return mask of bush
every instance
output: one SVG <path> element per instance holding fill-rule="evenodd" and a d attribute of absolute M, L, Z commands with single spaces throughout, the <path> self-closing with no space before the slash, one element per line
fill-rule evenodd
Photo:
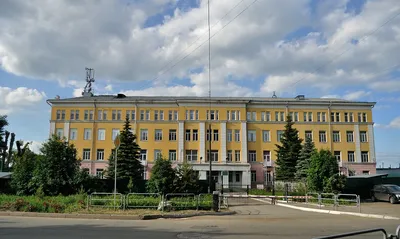
<path fill-rule="evenodd" d="M 86 195 L 61 196 L 48 197 L 26 196 L 4 195 L 0 195 L 0 210 L 5 211 L 11 211 L 32 212 L 55 213 L 68 213 L 80 210 L 86 208 Z"/>

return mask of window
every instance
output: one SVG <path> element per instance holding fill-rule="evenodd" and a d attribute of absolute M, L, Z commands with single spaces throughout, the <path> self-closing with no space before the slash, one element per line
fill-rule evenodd
<path fill-rule="evenodd" d="M 66 112 L 65 110 L 61 110 L 61 120 L 65 120 Z"/>
<path fill-rule="evenodd" d="M 177 159 L 177 157 L 176 150 L 169 150 L 169 160 L 174 161 L 178 160 Z"/>
<path fill-rule="evenodd" d="M 161 151 L 162 150 L 156 149 L 154 151 L 154 161 L 155 161 L 159 159 L 161 159 L 162 156 Z"/>
<path fill-rule="evenodd" d="M 371 174 L 370 173 L 370 171 L 366 170 L 364 170 L 363 169 L 362 174 L 367 175 Z"/>
<path fill-rule="evenodd" d="M 326 132 L 326 131 L 319 131 L 319 142 L 325 143 L 326 141 L 327 143 Z"/>
<path fill-rule="evenodd" d="M 235 140 L 236 142 L 240 142 L 240 130 L 239 129 L 235 129 Z"/>
<path fill-rule="evenodd" d="M 178 111 L 174 111 L 174 120 L 178 120 Z"/>
<path fill-rule="evenodd" d="M 348 151 L 348 162 L 355 162 L 355 158 L 354 151 Z"/>
<path fill-rule="evenodd" d="M 150 110 L 146 110 L 146 115 L 145 119 L 148 120 L 150 120 Z"/>
<path fill-rule="evenodd" d="M 169 110 L 168 115 L 168 120 L 170 121 L 174 120 L 178 120 L 178 111 Z"/>
<path fill-rule="evenodd" d="M 248 142 L 255 142 L 256 140 L 256 130 L 248 130 Z"/>
<path fill-rule="evenodd" d="M 269 151 L 263 151 L 263 160 L 266 162 L 270 162 L 271 160 L 271 152 Z"/>
<path fill-rule="evenodd" d="M 249 162 L 254 162 L 258 161 L 255 159 L 257 159 L 256 155 L 256 151 L 254 150 L 250 150 L 249 153 L 248 158 Z"/>
<path fill-rule="evenodd" d="M 263 142 L 270 142 L 270 131 L 268 130 L 264 130 L 262 131 L 263 137 Z"/>
<path fill-rule="evenodd" d="M 104 178 L 103 175 L 103 169 L 96 169 L 96 176 L 99 178 L 103 179 Z"/>
<path fill-rule="evenodd" d="M 132 110 L 131 113 L 131 120 L 136 120 L 136 114 L 135 110 Z"/>
<path fill-rule="evenodd" d="M 88 120 L 89 118 L 89 111 L 88 110 L 84 110 L 84 120 Z"/>
<path fill-rule="evenodd" d="M 361 162 L 366 163 L 369 161 L 368 158 L 368 152 L 366 151 L 362 151 L 361 154 Z"/>
<path fill-rule="evenodd" d="M 240 120 L 240 111 L 238 110 L 233 110 L 229 111 L 228 109 L 227 114 L 228 121 L 229 120 L 234 120 L 232 121 L 239 120 Z"/>
<path fill-rule="evenodd" d="M 218 150 L 211 150 L 211 159 L 213 162 L 218 162 Z M 210 152 L 208 149 L 207 151 L 207 161 L 206 159 L 207 163 L 209 160 L 209 156 Z"/>
<path fill-rule="evenodd" d="M 340 132 L 338 131 L 333 131 L 333 142 L 340 142 Z"/>
<path fill-rule="evenodd" d="M 76 128 L 72 128 L 71 130 L 70 128 L 70 135 L 69 139 L 72 140 L 77 140 L 77 129 Z"/>
<path fill-rule="evenodd" d="M 265 112 L 261 112 L 261 121 L 270 121 L 271 120 L 271 116 L 269 111 Z"/>
<path fill-rule="evenodd" d="M 170 129 L 169 132 L 169 140 L 172 141 L 176 141 L 176 136 L 177 138 L 176 133 L 177 133 L 176 129 Z"/>
<path fill-rule="evenodd" d="M 296 122 L 299 121 L 299 116 L 298 112 L 290 112 L 290 116 L 293 122 L 294 121 Z"/>
<path fill-rule="evenodd" d="M 326 122 L 326 112 L 322 112 L 322 122 Z"/>
<path fill-rule="evenodd" d="M 227 162 L 232 162 L 232 150 L 228 150 L 227 153 L 227 160 L 226 158 Z"/>
<path fill-rule="evenodd" d="M 90 160 L 90 151 L 92 150 L 88 149 L 83 149 L 83 158 L 81 159 L 86 160 Z"/>
<path fill-rule="evenodd" d="M 278 130 L 277 133 L 277 141 L 280 142 L 281 142 L 282 136 L 283 138 L 284 131 L 282 130 Z"/>
<path fill-rule="evenodd" d="M 213 140 L 215 141 L 219 141 L 219 134 L 218 129 L 214 129 L 216 130 L 213 130 Z"/>
<path fill-rule="evenodd" d="M 284 112 L 280 112 L 280 121 L 285 121 L 285 116 Z"/>
<path fill-rule="evenodd" d="M 92 130 L 87 128 L 85 128 L 84 131 L 84 140 L 91 140 Z"/>
<path fill-rule="evenodd" d="M 344 122 L 349 122 L 349 116 L 347 112 L 345 112 L 344 115 Z"/>
<path fill-rule="evenodd" d="M 93 120 L 94 118 L 94 112 L 95 111 L 91 110 L 89 112 L 89 120 Z"/>
<path fill-rule="evenodd" d="M 185 139 L 186 141 L 190 141 L 191 139 L 191 130 L 190 129 L 186 129 L 185 134 Z"/>
<path fill-rule="evenodd" d="M 310 138 L 312 141 L 313 137 L 312 131 L 305 131 L 305 136 L 306 138 Z"/>
<path fill-rule="evenodd" d="M 312 112 L 304 112 L 303 115 L 303 119 L 305 122 L 309 121 L 307 122 L 311 122 L 313 121 L 313 117 Z"/>
<path fill-rule="evenodd" d="M 367 132 L 365 131 L 360 131 L 360 142 L 368 142 L 367 137 Z"/>
<path fill-rule="evenodd" d="M 256 182 L 256 171 L 251 171 L 251 182 Z"/>
<path fill-rule="evenodd" d="M 197 150 L 186 150 L 186 158 L 187 162 L 196 162 L 197 160 Z"/>
<path fill-rule="evenodd" d="M 340 113 L 338 112 L 331 112 L 331 122 L 340 122 Z"/>
<path fill-rule="evenodd" d="M 240 177 L 241 179 L 240 174 L 239 172 L 238 172 L 235 173 L 235 178 L 236 182 L 240 182 Z"/>
<path fill-rule="evenodd" d="M 159 115 L 158 110 L 155 110 L 154 113 L 154 119 L 155 121 L 159 120 Z"/>
<path fill-rule="evenodd" d="M 141 110 L 140 113 L 140 120 L 144 120 L 145 118 L 145 114 L 144 110 Z"/>
<path fill-rule="evenodd" d="M 56 131 L 57 138 L 58 136 L 61 140 L 63 137 L 64 132 L 63 134 L 64 131 L 63 128 L 57 128 Z"/>
<path fill-rule="evenodd" d="M 103 120 L 103 110 L 98 110 L 97 120 Z"/>
<path fill-rule="evenodd" d="M 362 122 L 367 122 L 367 114 L 366 113 L 362 113 Z"/>
<path fill-rule="evenodd" d="M 57 110 L 56 113 L 56 119 L 59 120 L 61 119 L 61 110 Z"/>
<path fill-rule="evenodd" d="M 142 149 L 140 152 L 140 155 L 141 161 L 146 161 L 147 159 L 147 150 L 146 149 Z"/>
<path fill-rule="evenodd" d="M 162 134 L 162 130 L 160 129 L 156 129 L 155 132 L 155 141 L 162 141 L 163 135 Z"/>
<path fill-rule="evenodd" d="M 240 161 L 240 150 L 235 150 L 235 161 L 238 162 Z"/>
<path fill-rule="evenodd" d="M 120 134 L 120 130 L 118 129 L 112 129 L 112 140 L 114 141 L 116 137 Z"/>
<path fill-rule="evenodd" d="M 97 160 L 99 161 L 103 161 L 104 159 L 104 149 L 97 149 Z"/>
<path fill-rule="evenodd" d="M 104 129 L 98 129 L 98 140 L 103 141 L 101 140 L 105 140 L 105 136 L 106 130 Z"/>
<path fill-rule="evenodd" d="M 352 113 L 350 113 L 349 121 L 352 122 L 354 122 L 354 114 Z"/>
<path fill-rule="evenodd" d="M 353 132 L 354 131 L 347 131 L 346 134 L 347 142 L 353 142 L 354 141 Z"/>
<path fill-rule="evenodd" d="M 326 122 L 326 112 L 317 112 L 317 121 L 320 122 Z"/>
<path fill-rule="evenodd" d="M 206 141 L 210 141 L 210 136 L 211 138 L 210 134 L 210 131 L 211 130 L 207 129 L 206 134 Z"/>
<path fill-rule="evenodd" d="M 162 110 L 160 110 L 160 120 L 164 120 L 164 111 Z"/>
<path fill-rule="evenodd" d="M 147 141 L 148 139 L 148 130 L 146 129 L 140 129 L 140 140 L 143 141 Z"/>
<path fill-rule="evenodd" d="M 207 117 L 207 119 L 214 120 L 219 120 L 219 111 L 217 110 L 210 110 L 212 111 L 207 110 L 207 115 L 210 114 L 210 118 Z"/>
<path fill-rule="evenodd" d="M 232 133 L 232 129 L 228 129 L 227 132 L 227 142 L 232 142 L 232 136 L 233 138 Z"/>
<path fill-rule="evenodd" d="M 334 155 L 338 162 L 342 161 L 341 160 L 341 151 L 334 151 Z"/>
<path fill-rule="evenodd" d="M 75 118 L 75 110 L 71 110 L 70 113 L 70 120 L 74 120 Z"/>
<path fill-rule="evenodd" d="M 198 130 L 197 129 L 193 129 L 192 132 L 192 140 L 194 141 L 198 141 Z"/>
<path fill-rule="evenodd" d="M 117 118 L 117 111 L 116 110 L 112 110 L 112 120 L 116 120 Z M 86 111 L 85 114 L 86 116 Z"/>

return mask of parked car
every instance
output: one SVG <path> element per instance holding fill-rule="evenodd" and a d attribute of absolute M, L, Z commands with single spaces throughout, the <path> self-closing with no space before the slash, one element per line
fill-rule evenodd
<path fill-rule="evenodd" d="M 392 184 L 381 184 L 379 185 L 374 185 L 371 194 L 372 201 L 387 201 L 393 204 L 400 202 L 400 186 Z"/>

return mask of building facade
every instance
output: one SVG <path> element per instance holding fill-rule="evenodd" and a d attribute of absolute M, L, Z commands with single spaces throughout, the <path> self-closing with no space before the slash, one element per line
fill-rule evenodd
<path fill-rule="evenodd" d="M 120 94 L 116 95 L 96 96 L 88 95 L 76 98 L 47 100 L 51 107 L 50 134 L 56 134 L 65 138 L 76 146 L 83 167 L 93 174 L 101 175 L 108 165 L 107 160 L 113 149 L 113 141 L 122 128 L 126 116 L 130 119 L 133 133 L 137 135 L 137 142 L 141 149 L 141 160 L 148 179 L 155 159 L 161 155 L 172 160 L 176 164 L 186 161 L 192 164 L 194 169 L 199 171 L 200 179 L 208 179 L 209 165 L 209 150 L 211 150 L 212 176 L 224 185 L 243 186 L 269 183 L 273 180 L 276 155 L 275 150 L 284 129 L 286 117 L 290 115 L 295 123 L 294 127 L 298 130 L 301 138 L 311 137 L 317 147 L 331 150 L 338 159 L 341 171 L 345 174 L 376 174 L 374 132 L 372 114 L 373 102 L 356 102 L 334 99 L 310 99 L 300 95 L 295 98 L 251 98 L 209 97 L 130 97 Z"/>

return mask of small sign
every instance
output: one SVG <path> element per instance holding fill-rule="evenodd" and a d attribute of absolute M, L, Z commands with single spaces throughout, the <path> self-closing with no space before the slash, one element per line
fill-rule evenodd
<path fill-rule="evenodd" d="M 264 185 L 262 184 L 257 184 L 257 189 L 264 189 Z"/>
<path fill-rule="evenodd" d="M 120 137 L 118 134 L 114 140 L 114 146 L 117 148 L 119 148 L 120 144 Z"/>

